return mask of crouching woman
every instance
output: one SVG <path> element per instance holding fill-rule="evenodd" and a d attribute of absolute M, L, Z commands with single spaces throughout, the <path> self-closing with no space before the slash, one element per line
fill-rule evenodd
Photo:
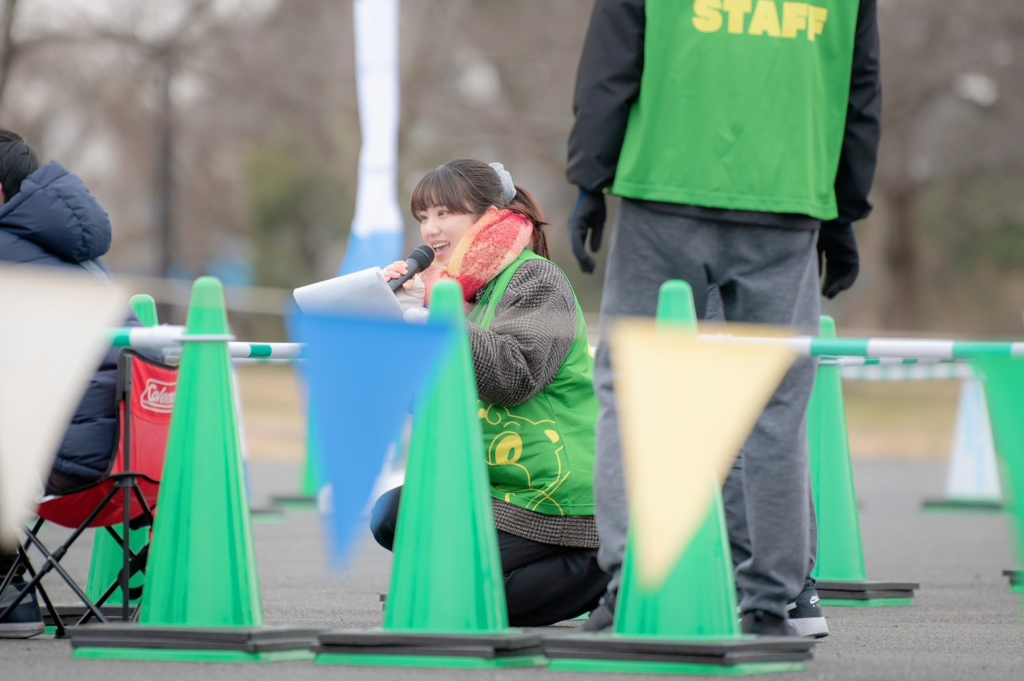
<path fill-rule="evenodd" d="M 479 396 L 479 409 L 511 626 L 541 626 L 576 617 L 595 608 L 610 578 L 597 565 L 598 538 L 594 517 L 593 477 L 598 406 L 593 385 L 593 363 L 582 313 L 567 277 L 549 258 L 542 213 L 531 195 L 516 185 L 500 165 L 461 158 L 431 171 L 416 185 L 410 205 L 425 242 L 435 250 L 436 260 L 423 276 L 406 283 L 402 298 L 428 305 L 432 286 L 442 278 L 460 282 L 469 311 L 468 327 Z M 371 525 L 376 541 L 389 550 L 393 547 L 401 487 L 382 495 L 374 509 Z M 404 261 L 389 266 L 384 274 L 389 281 L 406 273 Z"/>

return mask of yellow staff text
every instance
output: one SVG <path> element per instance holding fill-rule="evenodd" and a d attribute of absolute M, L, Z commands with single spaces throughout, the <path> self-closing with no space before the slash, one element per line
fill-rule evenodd
<path fill-rule="evenodd" d="M 698 31 L 705 33 L 716 33 L 726 26 L 728 34 L 766 36 L 773 38 L 796 39 L 803 31 L 809 41 L 815 41 L 817 36 L 823 34 L 828 17 L 828 9 L 801 2 L 783 2 L 781 15 L 776 0 L 757 0 L 756 7 L 753 0 L 695 0 L 693 24 Z"/>

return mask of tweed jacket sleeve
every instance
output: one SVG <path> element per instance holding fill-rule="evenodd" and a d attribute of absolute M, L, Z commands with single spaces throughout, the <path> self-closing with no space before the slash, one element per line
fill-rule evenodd
<path fill-rule="evenodd" d="M 488 331 L 473 322 L 468 323 L 479 397 L 493 404 L 509 407 L 521 405 L 533 399 L 553 381 L 572 348 L 576 333 L 577 317 L 575 296 L 566 277 L 553 263 L 543 260 L 531 260 L 522 265 L 513 277 L 503 297 L 498 304 L 494 320 Z"/>

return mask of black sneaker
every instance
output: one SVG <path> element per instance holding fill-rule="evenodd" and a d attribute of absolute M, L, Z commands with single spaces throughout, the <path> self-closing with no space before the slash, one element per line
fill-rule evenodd
<path fill-rule="evenodd" d="M 788 625 L 786 619 L 769 612 L 761 610 L 752 610 L 743 613 L 741 620 L 741 628 L 743 633 L 761 636 L 793 636 L 792 631 Z"/>
<path fill-rule="evenodd" d="M 584 622 L 581 628 L 585 633 L 611 632 L 614 622 L 615 607 L 617 598 L 617 594 L 606 594 L 601 600 L 599 605 L 591 612 L 588 620 Z"/>
<path fill-rule="evenodd" d="M 788 623 L 793 632 L 799 636 L 813 638 L 823 638 L 828 636 L 830 632 L 822 610 L 818 594 L 814 585 L 808 585 L 795 601 L 787 606 Z"/>
<path fill-rule="evenodd" d="M 44 633 L 45 628 L 35 592 L 25 597 L 6 619 L 0 622 L 0 638 L 29 638 Z M 17 576 L 0 597 L 0 614 L 12 604 L 19 594 L 27 586 L 23 578 Z"/>

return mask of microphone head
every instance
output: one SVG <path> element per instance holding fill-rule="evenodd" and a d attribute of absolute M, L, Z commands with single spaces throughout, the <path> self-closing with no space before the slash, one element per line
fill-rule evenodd
<path fill-rule="evenodd" d="M 420 245 L 411 252 L 408 259 L 414 260 L 418 264 L 421 271 L 429 267 L 435 258 L 435 254 L 432 248 L 427 245 Z"/>

